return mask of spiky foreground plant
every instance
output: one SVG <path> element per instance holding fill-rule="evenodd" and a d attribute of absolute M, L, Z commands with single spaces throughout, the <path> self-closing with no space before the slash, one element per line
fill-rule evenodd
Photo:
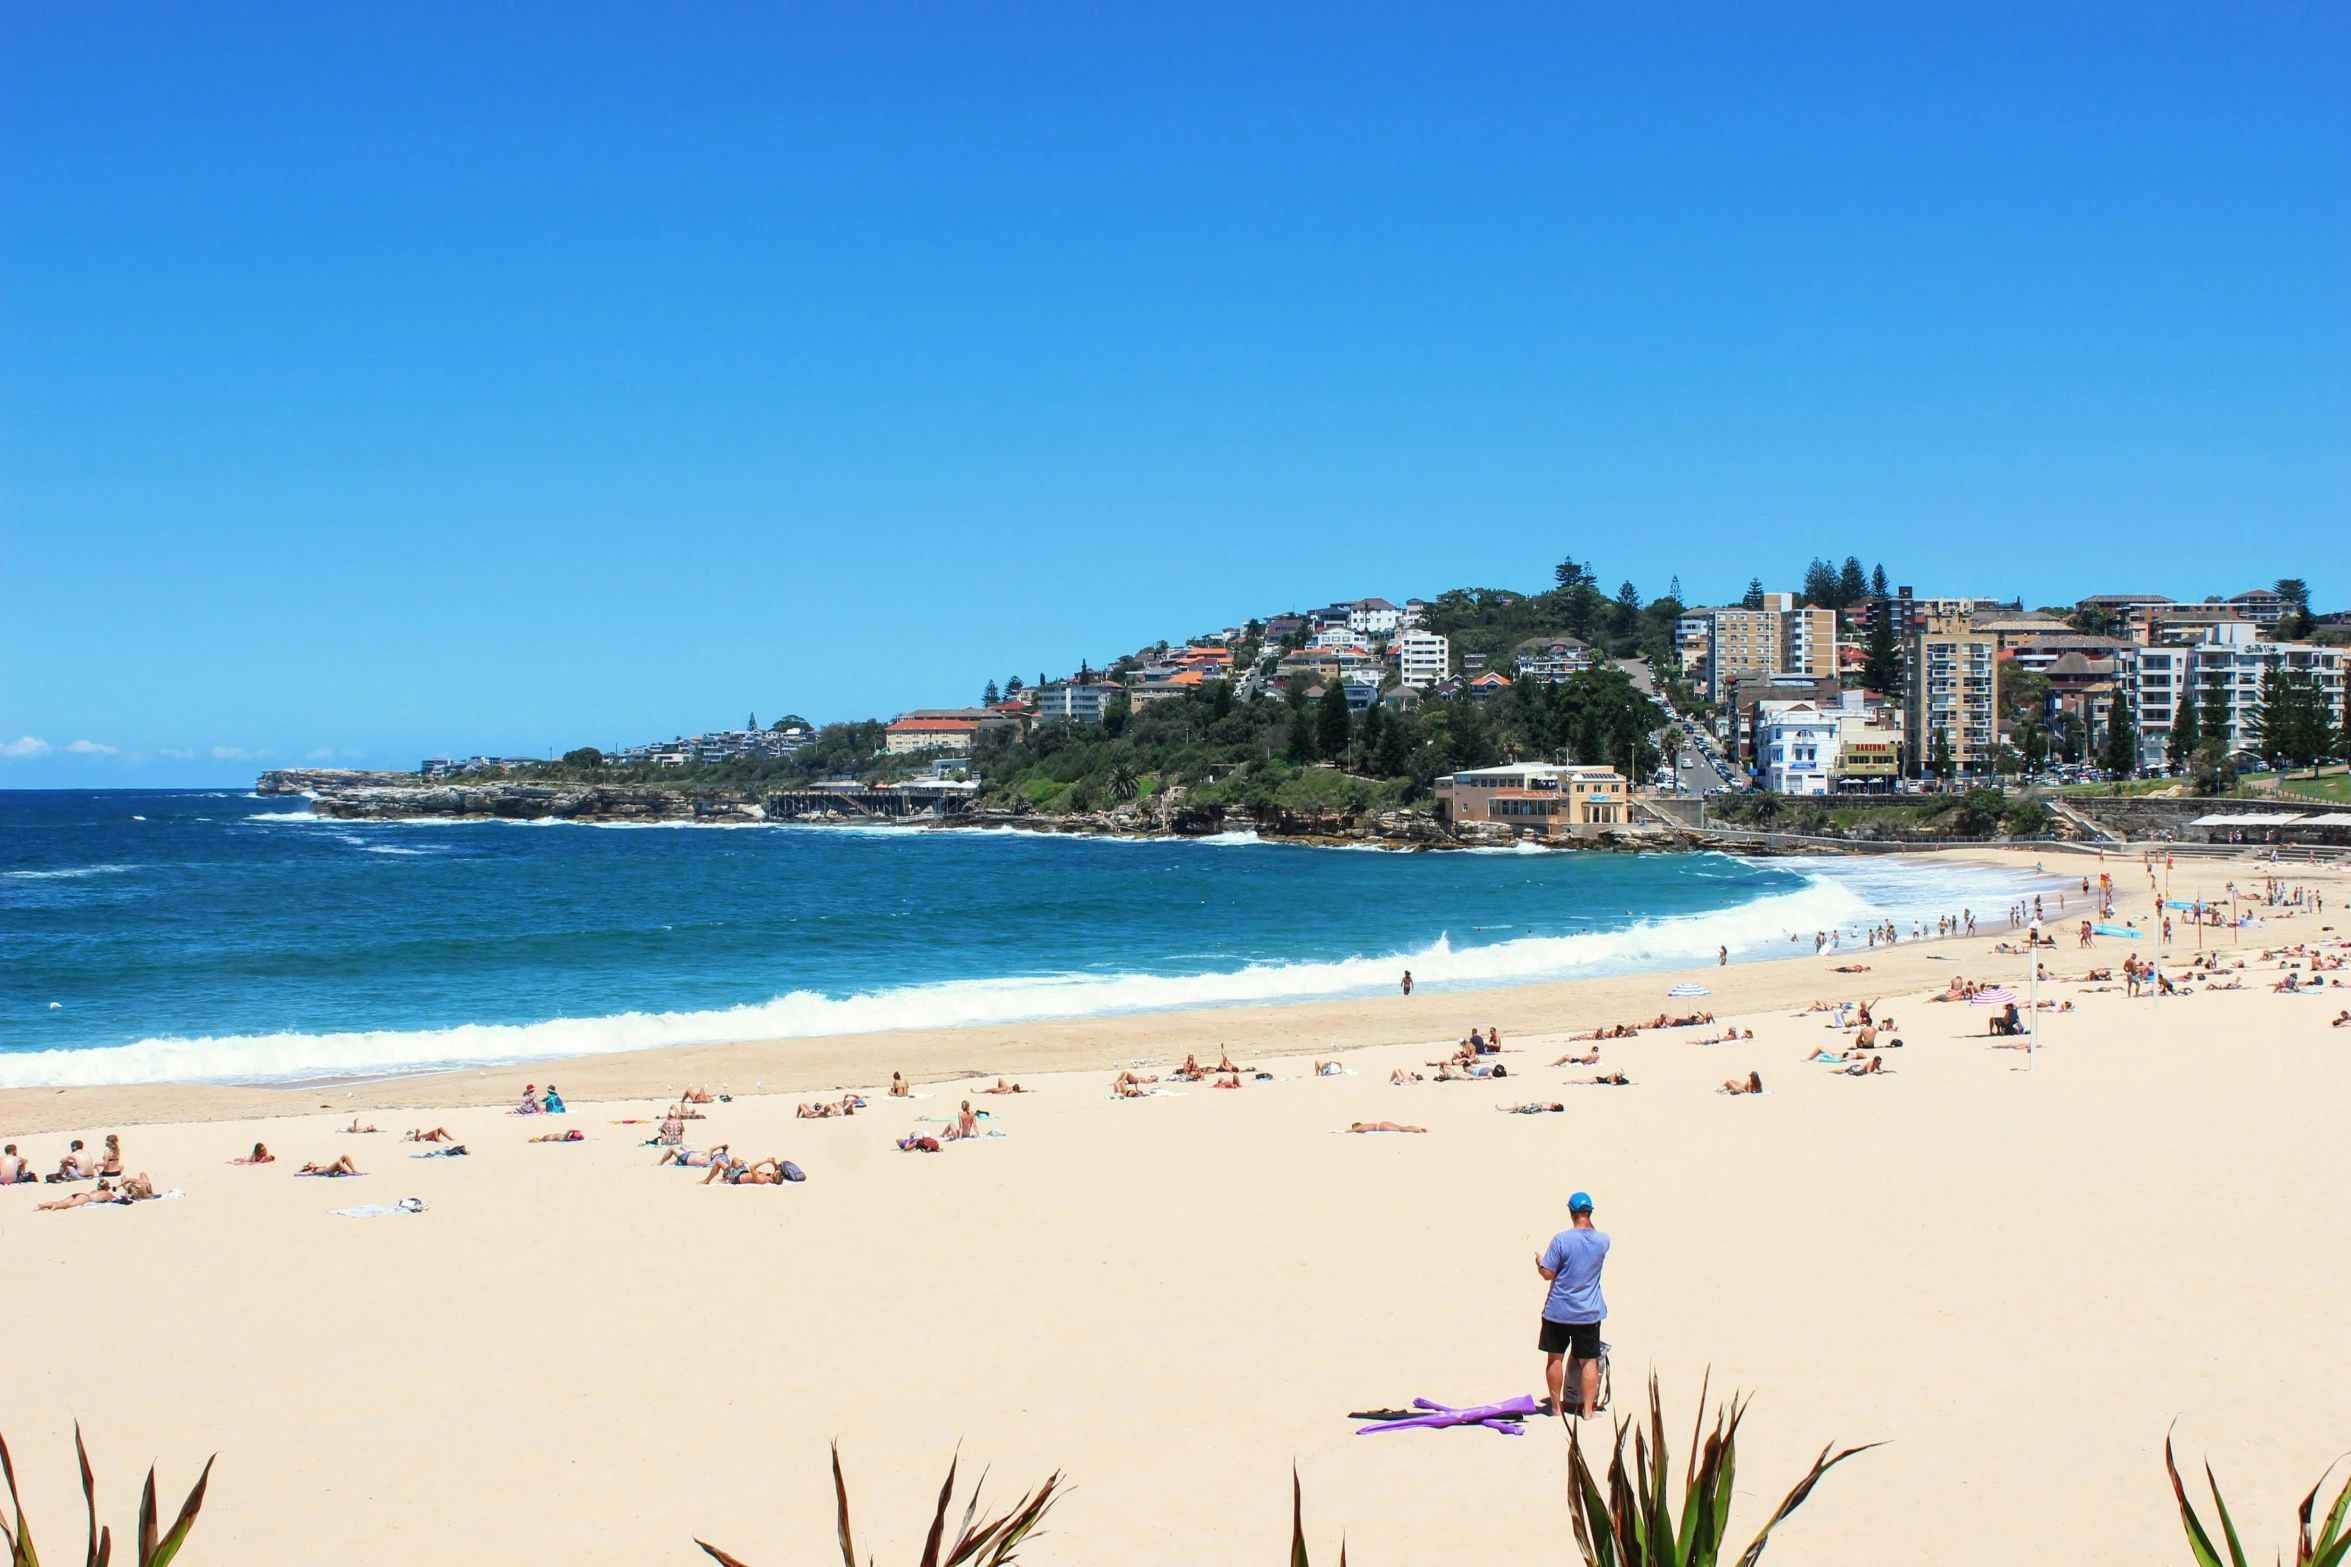
<path fill-rule="evenodd" d="M 1002 1567 L 1015 1561 L 1017 1547 L 1034 1531 L 1057 1499 L 1063 1476 L 1057 1471 L 1000 1517 L 977 1523 L 984 1474 L 970 1497 L 955 1541 L 950 1546 L 945 1539 L 946 1519 L 956 1481 L 957 1461 L 950 1461 L 919 1567 Z M 845 1567 L 857 1567 L 845 1481 L 835 1442 L 831 1453 L 836 1493 L 838 1538 Z M 748 1567 L 736 1557 L 697 1538 L 696 1543 L 723 1567 Z"/>
<path fill-rule="evenodd" d="M 1570 1440 L 1570 1499 L 1575 1538 L 1587 1567 L 1715 1567 L 1721 1557 L 1733 1488 L 1736 1434 L 1747 1404 L 1736 1397 L 1716 1410 L 1713 1432 L 1705 1432 L 1707 1385 L 1703 1386 L 1682 1489 L 1682 1510 L 1678 1526 L 1673 1511 L 1668 1457 L 1657 1378 L 1650 1378 L 1650 1423 L 1645 1433 L 1628 1421 L 1617 1422 L 1605 1495 L 1588 1467 L 1577 1436 Z M 1804 1502 L 1825 1472 L 1876 1443 L 1829 1455 L 1833 1442 L 1815 1460 L 1810 1471 L 1790 1492 L 1738 1560 L 1739 1567 L 1752 1567 L 1762 1554 L 1772 1529 Z M 1628 1435 L 1634 1444 L 1631 1464 L 1625 1456 Z"/>
<path fill-rule="evenodd" d="M 2331 1463 L 2298 1507 L 2298 1539 L 2294 1567 L 2340 1567 L 2351 1550 L 2351 1537 L 2344 1534 L 2345 1517 L 2351 1513 L 2351 1478 L 2347 1478 L 2315 1540 L 2311 1532 L 2313 1510 L 2319 1492 L 2332 1468 Z M 2181 1513 L 2182 1524 L 2199 1567 L 2247 1567 L 2247 1560 L 2234 1525 L 2209 1464 L 2205 1466 L 2207 1481 L 2229 1554 L 2225 1564 L 2187 1497 L 2174 1457 L 2169 1432 L 2165 1444 L 2165 1464 Z"/>
<path fill-rule="evenodd" d="M 169 1533 L 158 1534 L 155 1469 L 150 1468 L 139 1509 L 136 1567 L 166 1567 L 179 1552 L 202 1504 L 214 1460 L 210 1460 L 187 1496 Z M 0 1539 L 8 1548 L 8 1567 L 40 1567 L 15 1482 L 12 1462 L 4 1439 L 0 1439 L 0 1474 L 4 1474 L 15 1518 L 14 1529 L 0 1519 Z M 111 1531 L 98 1525 L 93 1472 L 77 1421 L 75 1431 L 76 1449 L 88 1513 L 89 1541 L 86 1552 L 87 1567 L 111 1567 Z"/>
<path fill-rule="evenodd" d="M 1303 1532 L 1302 1505 L 1302 1489 L 1295 1464 L 1293 1470 L 1293 1539 L 1289 1567 L 1311 1567 Z M 1345 1545 L 1343 1540 L 1338 1567 L 1346 1567 L 1347 1558 Z"/>

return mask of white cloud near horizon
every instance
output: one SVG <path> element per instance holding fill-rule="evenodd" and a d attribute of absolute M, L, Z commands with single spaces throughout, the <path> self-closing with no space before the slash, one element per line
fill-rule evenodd
<path fill-rule="evenodd" d="M 253 754 L 239 747 L 223 746 L 216 745 L 211 748 L 211 756 L 216 760 L 230 760 L 247 761 L 255 759 Z"/>
<path fill-rule="evenodd" d="M 65 748 L 72 753 L 86 755 L 113 755 L 120 754 L 117 747 L 84 739 L 76 739 Z"/>
<path fill-rule="evenodd" d="M 27 735 L 10 742 L 0 743 L 0 757 L 11 758 L 20 758 L 40 756 L 48 753 L 53 749 L 46 741 Z"/>

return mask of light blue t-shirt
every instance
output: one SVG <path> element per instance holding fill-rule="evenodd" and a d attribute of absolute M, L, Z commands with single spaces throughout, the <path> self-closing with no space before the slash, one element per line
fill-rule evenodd
<path fill-rule="evenodd" d="M 1547 1320 L 1565 1323 L 1592 1323 L 1604 1320 L 1607 1313 L 1600 1287 L 1601 1272 L 1610 1244 L 1608 1234 L 1596 1230 L 1570 1229 L 1554 1236 L 1543 1254 L 1542 1267 L 1555 1272 L 1543 1314 Z"/>

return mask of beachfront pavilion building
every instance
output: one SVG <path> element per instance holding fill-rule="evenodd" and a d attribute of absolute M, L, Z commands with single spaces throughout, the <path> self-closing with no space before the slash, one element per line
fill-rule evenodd
<path fill-rule="evenodd" d="M 1628 781 L 1613 769 L 1601 766 L 1519 763 L 1462 772 L 1437 778 L 1434 787 L 1436 819 L 1449 825 L 1497 823 L 1536 837 L 1587 836 L 1630 823 Z"/>

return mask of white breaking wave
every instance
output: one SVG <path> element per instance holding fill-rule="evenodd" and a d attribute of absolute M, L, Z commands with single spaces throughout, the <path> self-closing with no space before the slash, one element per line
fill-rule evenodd
<path fill-rule="evenodd" d="M 1445 936 L 1418 949 L 1310 963 L 1252 963 L 1237 969 L 1196 975 L 1080 974 L 967 979 L 894 987 L 840 997 L 798 990 L 759 1004 L 692 1012 L 646 1013 L 430 1030 L 147 1039 L 127 1046 L 0 1055 L 0 1088 L 172 1081 L 259 1082 L 403 1072 L 696 1044 L 1009 1023 L 1206 1007 L 1260 1005 L 1391 993 L 1406 968 L 1420 989 L 1464 990 L 1705 964 L 1722 948 L 1751 957 L 1807 952 L 1813 931 L 1842 930 L 1851 938 L 1863 922 L 1923 920 L 1971 906 L 1986 927 L 1997 925 L 2007 904 L 2032 890 L 2017 874 L 1994 869 L 1878 860 L 1778 861 L 1772 865 L 1806 872 L 1805 886 L 1726 909 L 1634 921 L 1620 928 L 1455 947 Z"/>
<path fill-rule="evenodd" d="M 56 880 L 77 879 L 94 876 L 127 873 L 137 867 L 125 864 L 101 864 L 89 866 L 48 870 L 13 870 L 0 874 L 12 879 L 33 880 Z"/>

